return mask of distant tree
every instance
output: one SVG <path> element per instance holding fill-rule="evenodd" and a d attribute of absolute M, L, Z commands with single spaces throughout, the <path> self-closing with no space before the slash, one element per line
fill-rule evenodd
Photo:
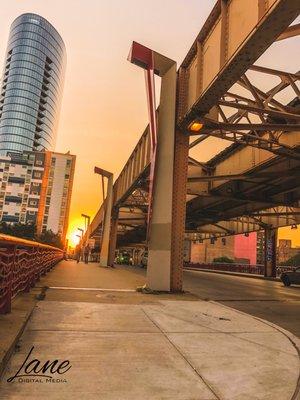
<path fill-rule="evenodd" d="M 63 249 L 64 247 L 64 245 L 59 234 L 54 233 L 52 230 L 47 230 L 44 232 L 39 236 L 37 238 L 38 241 L 52 246 L 58 247 Z"/>
<path fill-rule="evenodd" d="M 234 260 L 229 258 L 225 256 L 221 256 L 223 257 L 218 257 L 213 259 L 213 262 L 220 263 L 234 263 Z"/>
<path fill-rule="evenodd" d="M 0 225 L 0 233 L 1 233 L 22 238 L 31 240 L 35 240 L 36 230 L 36 226 L 33 224 L 29 223 L 25 224 L 21 223 L 11 223 L 1 222 Z"/>
<path fill-rule="evenodd" d="M 300 253 L 299 253 L 295 255 L 286 261 L 280 263 L 280 265 L 285 266 L 300 266 Z"/>

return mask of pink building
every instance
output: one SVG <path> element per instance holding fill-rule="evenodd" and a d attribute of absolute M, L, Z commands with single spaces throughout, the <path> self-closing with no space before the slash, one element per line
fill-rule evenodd
<path fill-rule="evenodd" d="M 251 264 L 256 264 L 257 262 L 257 233 L 255 232 L 251 232 L 248 237 L 242 234 L 240 235 L 236 235 L 234 238 L 234 255 L 235 259 L 246 260 L 244 261 L 249 260 L 248 262 Z"/>

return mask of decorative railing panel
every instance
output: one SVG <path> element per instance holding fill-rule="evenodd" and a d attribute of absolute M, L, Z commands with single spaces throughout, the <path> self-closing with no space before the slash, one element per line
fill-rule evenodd
<path fill-rule="evenodd" d="M 235 272 L 240 273 L 260 275 L 264 275 L 264 265 L 260 264 L 254 264 L 256 265 L 248 264 L 224 263 L 196 263 L 186 262 L 184 266 L 186 268 L 190 268 L 202 270 L 211 270 L 223 272 Z M 284 272 L 293 270 L 296 267 L 288 266 L 276 266 L 276 275 L 279 276 Z"/>
<path fill-rule="evenodd" d="M 50 246 L 27 240 L 0 234 L 0 314 L 11 312 L 11 301 L 19 292 L 24 291 L 28 292 L 43 275 L 50 271 L 52 267 L 62 260 L 64 255 L 63 250 Z"/>

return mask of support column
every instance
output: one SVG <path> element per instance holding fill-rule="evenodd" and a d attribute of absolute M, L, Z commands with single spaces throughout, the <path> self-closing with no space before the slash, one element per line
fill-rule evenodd
<path fill-rule="evenodd" d="M 148 100 L 150 136 L 151 137 L 150 156 L 151 165 L 149 183 L 149 201 L 147 221 L 148 256 L 147 277 L 147 285 L 149 289 L 161 291 L 181 291 L 182 285 L 183 249 L 186 195 L 186 183 L 189 139 L 180 132 L 175 133 L 176 111 L 176 97 L 177 81 L 176 62 L 138 43 L 133 42 L 129 56 L 129 61 L 145 69 Z M 161 87 L 160 102 L 157 123 L 156 116 L 154 82 L 154 74 L 161 76 Z M 185 112 L 187 90 L 179 85 L 183 95 L 183 100 L 177 105 L 180 110 Z M 186 79 L 184 79 L 184 87 L 186 87 Z"/>
<path fill-rule="evenodd" d="M 175 135 L 175 149 L 174 166 L 172 212 L 172 236 L 171 259 L 171 286 L 170 288 L 172 292 L 178 292 L 182 291 L 183 281 L 184 246 L 185 221 L 186 213 L 187 174 L 188 166 L 189 136 L 177 131 Z"/>
<path fill-rule="evenodd" d="M 109 248 L 110 231 L 111 217 L 112 204 L 113 194 L 113 175 L 111 174 L 108 178 L 107 191 L 107 195 L 105 201 L 105 207 L 104 224 L 103 229 L 102 242 L 100 252 L 100 266 L 108 266 Z"/>
<path fill-rule="evenodd" d="M 109 246 L 109 250 L 108 265 L 111 266 L 112 266 L 114 262 L 115 254 L 117 239 L 118 219 L 119 210 L 117 210 L 112 214 L 111 225 L 110 235 Z"/>
<path fill-rule="evenodd" d="M 149 242 L 148 249 L 147 285 L 151 290 L 166 291 L 170 291 L 171 287 L 171 253 L 172 231 L 172 208 L 173 186 L 174 151 L 175 139 L 174 141 L 175 119 L 176 85 L 176 65 L 174 62 L 162 77 L 160 103 L 158 119 L 157 153 L 156 157 L 155 174 L 153 189 L 153 199 Z"/>
<path fill-rule="evenodd" d="M 265 236 L 264 241 L 265 246 L 264 247 L 264 276 L 267 277 L 276 277 L 276 266 L 277 238 L 277 228 L 266 227 L 264 231 Z"/>

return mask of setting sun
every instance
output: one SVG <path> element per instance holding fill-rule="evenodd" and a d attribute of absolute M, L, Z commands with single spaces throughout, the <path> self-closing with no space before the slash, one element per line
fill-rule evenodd
<path fill-rule="evenodd" d="M 81 234 L 80 233 L 78 230 L 78 228 L 84 229 L 84 223 L 82 218 L 78 218 L 71 221 L 70 220 L 68 234 L 67 233 L 67 238 L 69 241 L 69 245 L 70 247 L 74 247 L 79 243 L 79 239 L 77 235 Z"/>

